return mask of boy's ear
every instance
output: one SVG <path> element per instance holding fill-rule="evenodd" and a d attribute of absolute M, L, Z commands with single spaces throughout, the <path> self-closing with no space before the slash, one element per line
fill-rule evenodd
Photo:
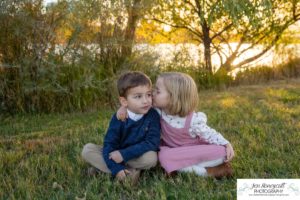
<path fill-rule="evenodd" d="M 126 98 L 124 97 L 119 97 L 120 104 L 124 107 L 127 107 L 128 104 Z"/>

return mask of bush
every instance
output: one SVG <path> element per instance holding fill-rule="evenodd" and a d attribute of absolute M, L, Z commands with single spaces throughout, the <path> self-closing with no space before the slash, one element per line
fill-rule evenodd
<path fill-rule="evenodd" d="M 115 84 L 116 76 L 123 69 L 123 65 L 131 54 L 132 42 L 132 31 L 135 27 L 129 26 L 126 19 L 135 14 L 130 12 L 127 16 L 124 12 L 130 10 L 124 2 L 120 1 L 119 7 L 113 8 L 99 0 L 91 9 L 88 2 L 82 1 L 61 1 L 45 9 L 42 0 L 30 1 L 5 0 L 0 5 L 1 12 L 0 17 L 0 65 L 1 69 L 0 74 L 0 111 L 13 113 L 20 112 L 60 112 L 78 110 L 84 110 L 101 106 L 115 106 L 117 102 Z M 91 21 L 101 19 L 101 29 L 91 25 Z M 112 25 L 112 19 L 116 19 Z"/>
<path fill-rule="evenodd" d="M 205 69 L 203 66 L 196 67 L 192 67 L 174 66 L 173 67 L 169 66 L 169 67 L 162 69 L 161 72 L 174 71 L 185 73 L 189 74 L 195 81 L 199 90 L 206 89 L 222 89 L 227 87 L 231 85 L 232 84 L 233 78 L 225 72 L 221 70 L 220 70 L 216 73 L 213 74 Z"/>
<path fill-rule="evenodd" d="M 295 78 L 300 76 L 300 58 L 296 58 L 291 60 L 285 64 L 283 64 L 277 67 L 276 74 L 277 77 L 281 77 L 280 76 L 288 78 Z"/>
<path fill-rule="evenodd" d="M 12 113 L 19 112 L 59 112 L 79 110 L 85 110 L 92 107 L 96 107 L 105 105 L 109 106 L 115 104 L 107 93 L 115 94 L 112 80 L 116 77 L 106 77 L 104 72 L 105 66 L 96 66 L 96 62 L 91 62 L 91 58 L 87 59 L 86 56 L 81 56 L 77 63 L 60 63 L 53 57 L 38 68 L 36 75 L 38 79 L 32 80 L 28 69 L 30 65 L 19 67 L 12 67 L 3 69 L 0 73 L 0 97 L 1 101 L 0 110 L 3 112 L 8 112 Z"/>
<path fill-rule="evenodd" d="M 264 83 L 268 82 L 272 80 L 277 80 L 289 78 L 295 78 L 300 76 L 300 58 L 296 58 L 298 59 L 293 59 L 284 64 L 278 66 L 273 68 L 271 67 L 263 67 L 265 66 L 259 67 L 251 68 L 244 71 L 241 71 L 237 73 L 234 81 L 234 85 L 247 84 L 253 84 Z"/>

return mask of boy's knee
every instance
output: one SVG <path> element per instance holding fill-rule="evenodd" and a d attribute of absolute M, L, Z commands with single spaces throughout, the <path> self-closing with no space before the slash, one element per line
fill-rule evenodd
<path fill-rule="evenodd" d="M 85 144 L 81 153 L 82 158 L 85 158 L 83 159 L 87 158 L 88 154 L 92 151 L 90 150 L 93 149 L 95 145 L 91 143 L 87 143 L 89 144 Z"/>
<path fill-rule="evenodd" d="M 149 151 L 145 153 L 143 157 L 143 161 L 149 168 L 157 166 L 156 165 L 158 160 L 157 156 L 157 152 L 153 151 Z"/>

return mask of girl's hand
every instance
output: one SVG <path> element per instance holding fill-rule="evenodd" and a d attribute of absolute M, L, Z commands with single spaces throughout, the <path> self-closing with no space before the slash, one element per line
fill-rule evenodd
<path fill-rule="evenodd" d="M 127 111 L 126 107 L 122 106 L 118 109 L 117 114 L 117 119 L 123 121 L 124 121 L 128 118 Z"/>
<path fill-rule="evenodd" d="M 225 162 L 229 162 L 233 159 L 234 155 L 234 151 L 232 146 L 229 142 L 225 147 L 226 147 L 226 157 Z"/>

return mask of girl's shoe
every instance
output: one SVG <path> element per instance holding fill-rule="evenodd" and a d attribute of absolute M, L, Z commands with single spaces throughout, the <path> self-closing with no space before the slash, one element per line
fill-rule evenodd
<path fill-rule="evenodd" d="M 230 163 L 223 163 L 223 164 L 213 167 L 206 167 L 207 172 L 209 176 L 214 177 L 217 179 L 220 179 L 224 177 L 229 178 L 233 176 L 233 171 L 231 166 Z"/>
<path fill-rule="evenodd" d="M 165 172 L 166 177 L 168 178 L 172 178 L 177 176 L 178 174 L 178 172 L 176 171 L 174 171 L 169 173 Z"/>

